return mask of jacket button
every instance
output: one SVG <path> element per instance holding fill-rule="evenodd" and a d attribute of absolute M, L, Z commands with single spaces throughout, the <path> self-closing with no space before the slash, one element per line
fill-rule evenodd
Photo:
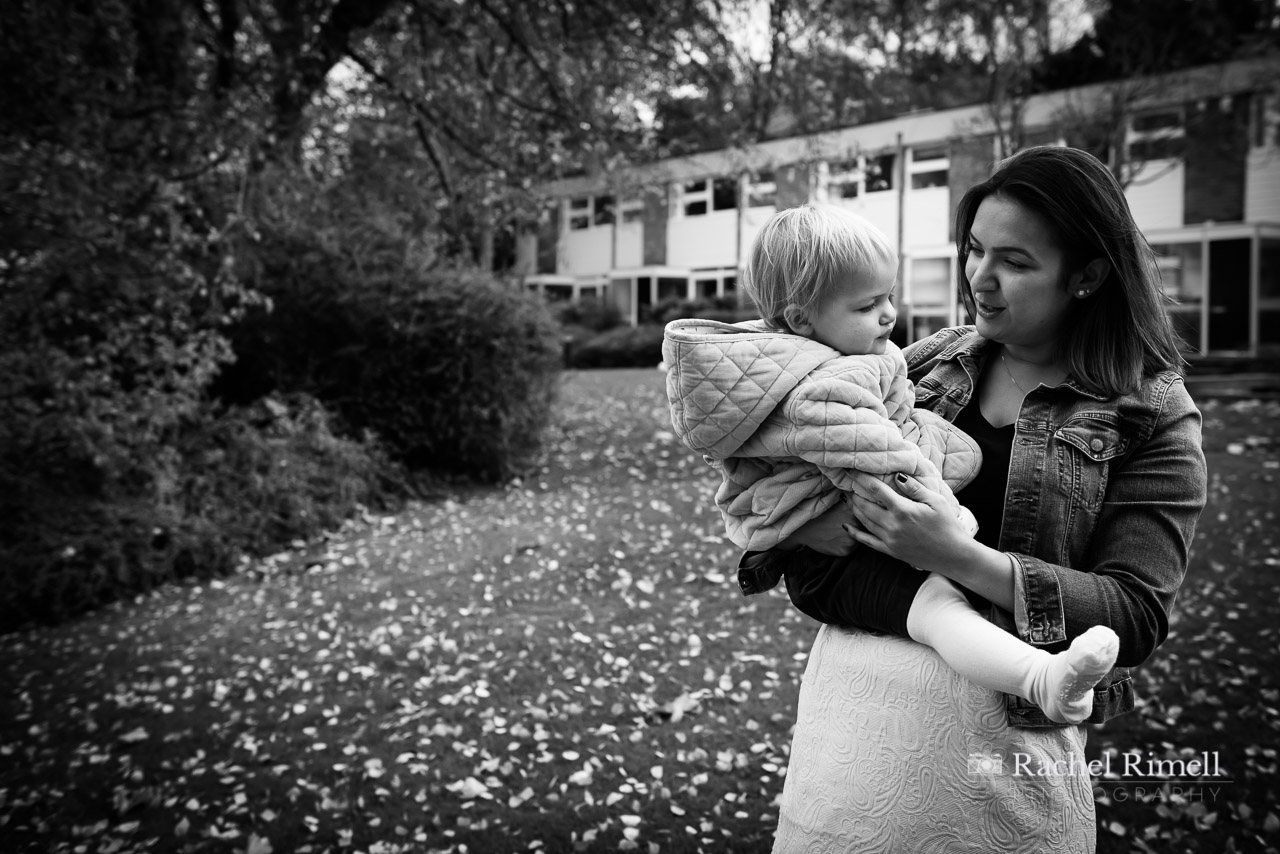
<path fill-rule="evenodd" d="M 1104 442 L 1099 438 L 1095 438 L 1091 440 L 1090 445 L 1091 449 L 1095 452 L 1100 452 L 1104 446 Z"/>

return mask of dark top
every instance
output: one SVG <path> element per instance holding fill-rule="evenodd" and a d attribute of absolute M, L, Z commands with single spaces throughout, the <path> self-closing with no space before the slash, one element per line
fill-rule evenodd
<path fill-rule="evenodd" d="M 982 464 L 975 478 L 955 495 L 960 503 L 972 512 L 980 527 L 974 539 L 994 549 L 998 549 L 1015 427 L 1011 424 L 1003 427 L 993 427 L 982 414 L 976 393 L 957 415 L 954 424 L 976 442 L 982 453 Z"/>

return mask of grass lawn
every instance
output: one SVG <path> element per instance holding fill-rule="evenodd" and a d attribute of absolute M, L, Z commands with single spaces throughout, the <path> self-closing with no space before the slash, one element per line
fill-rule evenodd
<path fill-rule="evenodd" d="M 266 852 L 768 851 L 775 823 L 799 681 L 816 624 L 790 607 L 783 592 L 743 598 L 732 577 L 736 551 L 723 543 L 711 499 L 717 480 L 670 432 L 662 376 L 653 370 L 569 373 L 543 470 L 525 483 L 418 504 L 394 518 L 367 518 L 311 546 L 258 562 L 236 577 L 200 586 L 178 586 L 60 627 L 0 636 L 0 852 Z M 1280 722 L 1280 564 L 1275 517 L 1279 403 L 1206 403 L 1211 495 L 1170 640 L 1139 673 L 1140 709 L 1090 733 L 1090 758 L 1131 753 L 1170 758 L 1216 751 L 1227 783 L 1182 777 L 1164 786 L 1102 781 L 1098 789 L 1099 851 L 1276 851 L 1280 832 L 1275 750 Z"/>

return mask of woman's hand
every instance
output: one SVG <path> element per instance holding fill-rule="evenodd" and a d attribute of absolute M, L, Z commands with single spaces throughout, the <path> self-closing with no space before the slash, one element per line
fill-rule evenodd
<path fill-rule="evenodd" d="M 852 518 L 848 506 L 842 503 L 805 524 L 778 546 L 783 549 L 792 549 L 804 546 L 824 554 L 837 556 L 850 554 L 857 547 L 857 541 L 846 527 Z"/>
<path fill-rule="evenodd" d="M 846 527 L 847 532 L 859 542 L 910 564 L 923 571 L 945 571 L 972 541 L 953 509 L 941 494 L 927 488 L 911 477 L 899 474 L 894 478 L 892 487 L 878 480 L 866 479 L 850 500 L 855 524 Z"/>

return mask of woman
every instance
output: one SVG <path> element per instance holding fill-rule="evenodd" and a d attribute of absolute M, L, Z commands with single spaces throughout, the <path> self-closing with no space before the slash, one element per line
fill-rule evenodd
<path fill-rule="evenodd" d="M 982 852 L 1092 852 L 1096 842 L 1091 780 L 1084 762 L 1084 727 L 1055 725 L 1029 702 L 980 688 L 955 675 L 922 644 L 857 629 L 870 623 L 845 588 L 855 572 L 882 553 L 902 563 L 901 572 L 937 571 L 960 585 L 1000 623 L 1033 644 L 1057 651 L 1093 625 L 1109 626 L 1120 638 L 1118 666 L 1095 687 L 1093 723 L 1133 709 L 1133 687 L 1126 668 L 1144 662 L 1168 635 L 1168 616 L 1185 573 L 1195 526 L 1207 498 L 1200 415 L 1181 382 L 1183 360 L 1164 306 L 1154 255 L 1132 219 L 1122 190 L 1105 166 L 1086 152 L 1043 146 L 1016 154 L 962 198 L 955 218 L 962 296 L 976 326 L 943 330 L 905 352 L 918 404 L 952 421 L 979 442 L 985 459 L 980 473 L 957 497 L 980 521 L 977 539 L 969 537 L 937 495 L 912 479 L 870 485 L 852 501 L 854 523 L 839 509 L 809 523 L 784 544 L 797 549 L 745 556 L 744 563 L 774 562 L 783 572 L 794 605 L 822 622 L 804 677 L 774 851 Z"/>

